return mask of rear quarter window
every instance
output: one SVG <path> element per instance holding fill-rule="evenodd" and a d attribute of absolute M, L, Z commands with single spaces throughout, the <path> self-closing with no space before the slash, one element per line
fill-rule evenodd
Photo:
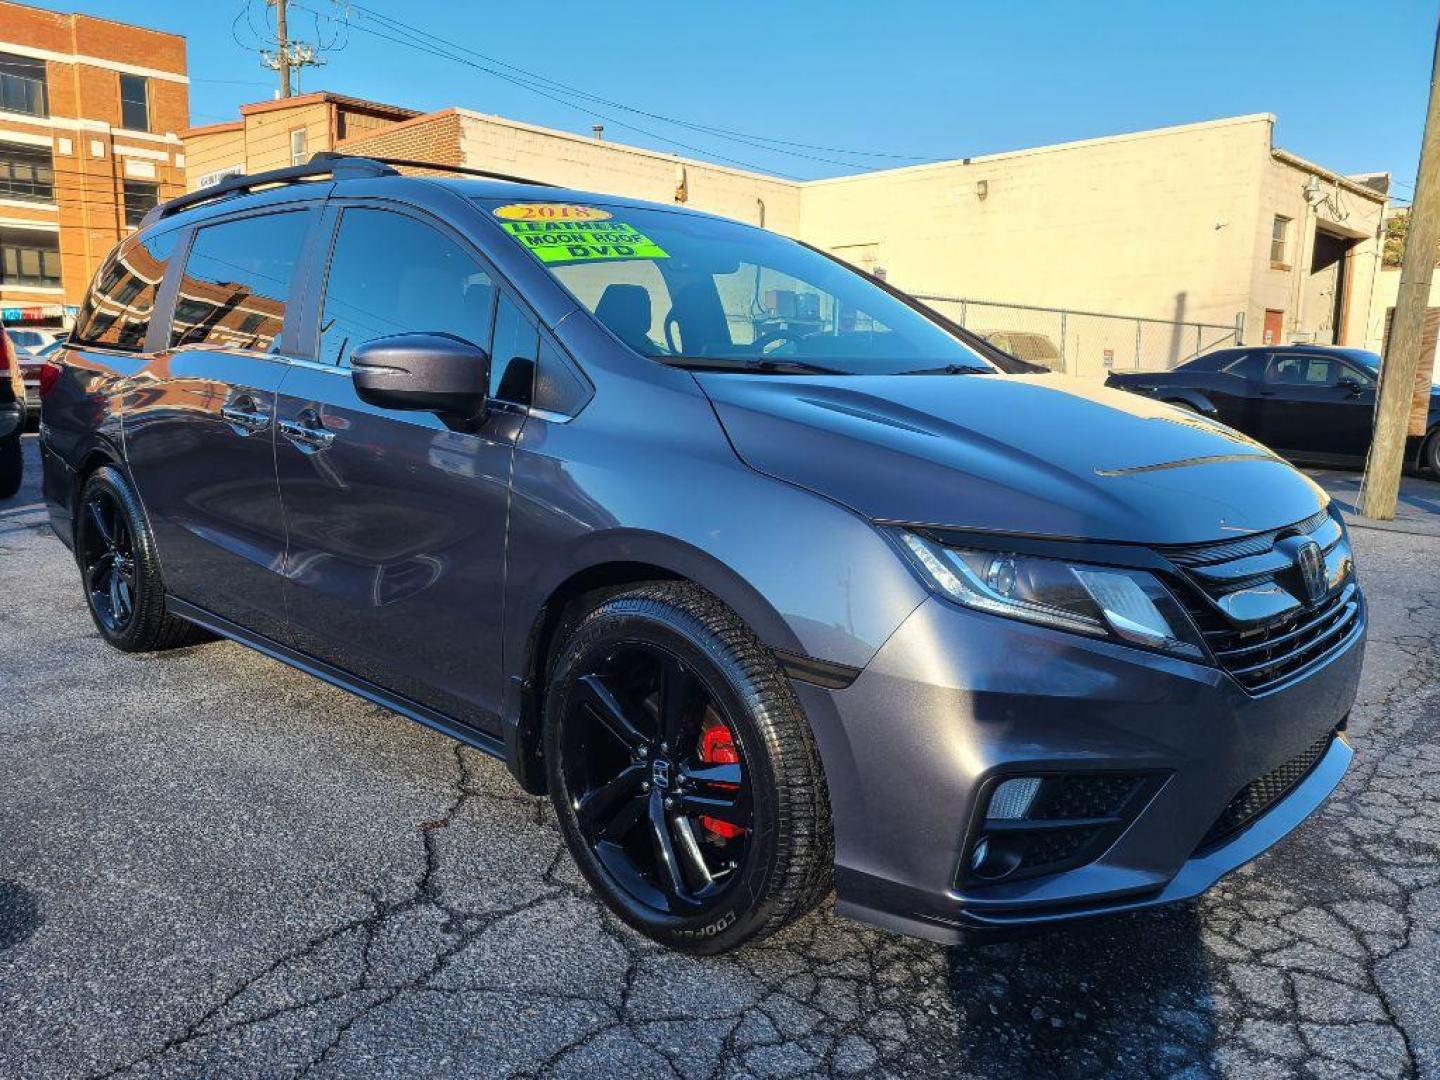
<path fill-rule="evenodd" d="M 78 316 L 72 340 L 76 343 L 137 352 L 143 349 L 158 292 L 176 244 L 177 231 L 159 234 L 123 243 L 99 270 Z"/>

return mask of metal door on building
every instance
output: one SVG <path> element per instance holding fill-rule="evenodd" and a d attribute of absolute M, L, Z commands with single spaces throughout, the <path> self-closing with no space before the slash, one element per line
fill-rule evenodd
<path fill-rule="evenodd" d="M 1262 343 L 1268 345 L 1282 343 L 1284 314 L 1283 310 L 1267 309 L 1265 313 Z"/>

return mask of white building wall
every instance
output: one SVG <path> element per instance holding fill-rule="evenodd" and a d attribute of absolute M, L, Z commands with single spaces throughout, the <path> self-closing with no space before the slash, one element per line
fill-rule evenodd
<path fill-rule="evenodd" d="M 792 181 L 677 157 L 609 141 L 602 141 L 460 109 L 464 163 L 468 166 L 505 172 L 581 189 L 604 192 L 666 203 L 675 203 L 677 190 L 683 183 L 687 206 L 793 235 L 799 233 L 801 185 Z"/>
<path fill-rule="evenodd" d="M 1261 115 L 1122 136 L 806 184 L 802 198 L 801 232 L 806 240 L 842 254 L 848 245 L 870 245 L 891 282 L 904 289 L 1003 301 L 1229 324 L 1247 306 L 1257 225 L 1256 202 L 1262 172 L 1269 158 L 1271 117 Z"/>

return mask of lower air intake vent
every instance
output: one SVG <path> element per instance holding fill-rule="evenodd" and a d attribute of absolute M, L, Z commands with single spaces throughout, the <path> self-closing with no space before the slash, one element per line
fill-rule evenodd
<path fill-rule="evenodd" d="M 1229 803 L 1198 846 L 1201 851 L 1216 845 L 1239 832 L 1289 793 L 1312 772 L 1324 756 L 1335 736 L 1333 732 L 1329 732 L 1303 752 L 1272 771 L 1247 784 Z"/>

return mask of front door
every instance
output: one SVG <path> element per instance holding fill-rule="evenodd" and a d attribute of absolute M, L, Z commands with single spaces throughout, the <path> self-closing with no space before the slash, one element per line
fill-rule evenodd
<path fill-rule="evenodd" d="M 1267 354 L 1259 351 L 1243 352 L 1223 365 L 1220 369 L 1201 378 L 1200 384 L 1206 396 L 1216 408 L 1218 419 L 1242 432 L 1255 436 L 1259 425 L 1257 389 L 1263 376 Z"/>
<path fill-rule="evenodd" d="M 1312 456 L 1318 460 L 1362 457 L 1369 449 L 1375 403 L 1375 385 L 1370 376 L 1333 355 L 1284 351 L 1272 354 L 1266 366 L 1262 387 L 1261 441 L 1275 449 L 1301 457 Z"/>
<path fill-rule="evenodd" d="M 146 507 L 168 589 L 174 596 L 270 638 L 285 640 L 282 573 L 285 537 L 274 464 L 273 427 L 277 392 L 289 368 L 286 314 L 307 230 L 319 222 L 318 210 L 302 208 L 232 219 L 199 228 L 194 234 L 177 288 L 167 347 L 133 378 L 123 401 L 127 460 Z"/>
<path fill-rule="evenodd" d="M 337 668 L 492 733 L 501 702 L 500 624 L 511 455 L 524 416 L 494 409 L 472 424 L 448 422 L 431 413 L 382 409 L 360 401 L 350 378 L 349 359 L 358 344 L 403 332 L 446 332 L 490 349 L 497 292 L 491 272 L 465 244 L 438 223 L 375 207 L 349 206 L 338 212 L 338 227 L 322 296 L 314 362 L 297 365 L 281 391 L 277 417 L 277 468 L 289 539 L 286 562 L 287 604 L 296 648 Z M 489 377 L 483 365 L 477 365 L 477 383 Z"/>

